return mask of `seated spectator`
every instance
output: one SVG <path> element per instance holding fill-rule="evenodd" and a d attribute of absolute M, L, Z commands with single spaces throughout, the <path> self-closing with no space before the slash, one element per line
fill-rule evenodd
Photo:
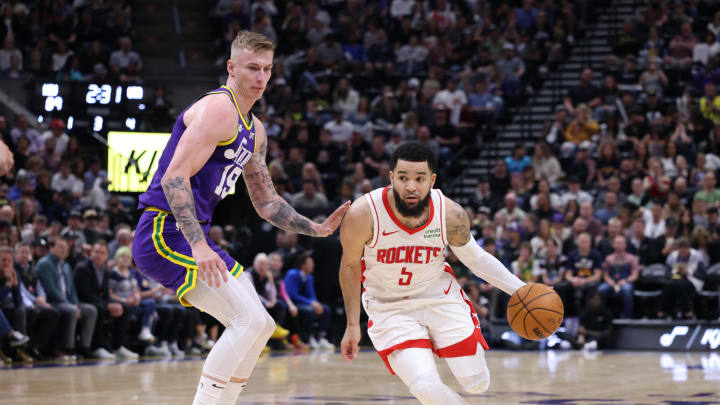
<path fill-rule="evenodd" d="M 576 349 L 593 350 L 605 348 L 610 345 L 609 340 L 612 334 L 613 316 L 603 305 L 603 296 L 599 293 L 594 293 L 588 300 L 589 304 L 580 315 L 580 324 L 577 335 L 574 336 L 570 334 L 558 335 L 562 338 L 569 341 L 572 347 Z"/>
<path fill-rule="evenodd" d="M 322 348 L 331 349 L 335 347 L 327 340 L 327 334 L 331 316 L 329 305 L 318 302 L 314 288 L 314 280 L 312 274 L 314 270 L 314 260 L 309 254 L 305 253 L 298 256 L 295 262 L 295 268 L 289 270 L 286 274 L 284 280 L 286 289 L 289 297 L 296 304 L 299 311 L 302 316 L 301 321 L 301 337 L 304 341 L 308 341 L 311 348 L 315 349 Z M 314 325 L 317 321 L 318 325 Z"/>
<path fill-rule="evenodd" d="M 681 25 L 681 32 L 674 36 L 671 41 L 669 47 L 669 54 L 664 59 L 665 64 L 673 69 L 682 70 L 687 70 L 692 62 L 693 50 L 698 41 L 692 31 L 692 27 L 688 22 Z"/>
<path fill-rule="evenodd" d="M 44 145 L 41 149 L 47 149 L 48 141 L 52 139 L 54 140 L 54 147 L 50 150 L 45 150 L 46 153 L 59 160 L 66 150 L 69 142 L 69 136 L 64 132 L 65 124 L 63 120 L 56 118 L 51 121 L 49 130 L 43 133 L 41 139 Z"/>
<path fill-rule="evenodd" d="M 568 254 L 564 274 L 567 281 L 571 283 L 574 288 L 581 290 L 581 308 L 594 291 L 596 290 L 602 279 L 602 258 L 598 252 L 591 247 L 591 236 L 587 233 L 582 233 L 577 239 L 577 249 Z M 572 301 L 568 312 L 572 313 L 576 303 Z"/>
<path fill-rule="evenodd" d="M 560 254 L 560 246 L 556 239 L 550 237 L 545 244 L 545 249 L 538 253 L 534 262 L 533 274 L 539 275 L 538 281 L 553 288 L 562 299 L 565 310 L 565 316 L 570 317 L 577 315 L 568 312 L 575 305 L 570 303 L 575 299 L 574 295 L 575 291 L 571 283 L 566 280 L 564 273 L 566 257 Z"/>
<path fill-rule="evenodd" d="M 282 300 L 278 299 L 278 293 L 270 267 L 270 262 L 267 255 L 263 253 L 258 253 L 255 257 L 252 268 L 245 272 L 251 279 L 259 298 L 263 305 L 276 322 L 276 330 L 272 337 L 284 338 L 289 332 L 280 326 L 285 324 L 285 318 L 287 311 L 287 304 Z"/>
<path fill-rule="evenodd" d="M 511 191 L 505 195 L 504 202 L 504 207 L 497 213 L 501 215 L 506 219 L 507 222 L 520 221 L 525 217 L 525 212 L 517 206 L 517 194 Z"/>
<path fill-rule="evenodd" d="M 468 96 L 468 101 L 467 105 L 469 110 L 475 113 L 475 118 L 476 122 L 483 122 L 489 117 L 491 117 L 491 123 L 497 121 L 500 117 L 503 111 L 504 105 L 504 100 L 500 97 L 490 92 L 488 84 L 484 78 L 476 81 L 472 91 Z"/>
<path fill-rule="evenodd" d="M 675 318 L 679 318 L 690 319 L 694 317 L 694 313 L 692 304 L 695 292 L 703 289 L 703 280 L 699 278 L 701 271 L 707 264 L 702 254 L 698 251 L 691 248 L 689 239 L 683 237 L 677 240 L 677 249 L 668 256 L 666 264 L 671 270 L 671 279 L 665 286 L 663 293 L 662 310 L 658 312 L 658 318 L 663 318 L 667 316 Z"/>
<path fill-rule="evenodd" d="M 711 121 L 715 125 L 720 125 L 720 97 L 717 93 L 715 84 L 709 82 L 704 87 L 704 95 L 699 102 L 700 110 L 704 118 Z"/>
<path fill-rule="evenodd" d="M 663 71 L 658 67 L 658 61 L 652 60 L 648 63 L 648 67 L 640 76 L 638 85 L 639 84 L 647 94 L 650 94 L 651 92 L 659 98 L 663 97 L 665 87 L 669 85 L 669 80 Z"/>
<path fill-rule="evenodd" d="M 704 38 L 704 42 L 698 42 L 693 49 L 693 62 L 702 64 L 703 65 L 707 65 L 709 60 L 713 59 L 716 55 L 720 54 L 720 42 L 718 42 L 718 37 L 710 31 L 706 31 Z"/>
<path fill-rule="evenodd" d="M 49 239 L 50 252 L 39 260 L 37 264 L 37 273 L 39 281 L 47 295 L 47 302 L 61 312 L 60 325 L 68 328 L 61 332 L 59 345 L 55 355 L 64 360 L 72 360 L 75 347 L 75 335 L 77 323 L 80 323 L 81 333 L 80 346 L 78 354 L 91 357 L 91 348 L 97 317 L 97 309 L 91 304 L 79 302 L 70 266 L 64 261 L 68 255 L 68 243 L 64 238 Z"/>
<path fill-rule="evenodd" d="M 601 104 L 599 89 L 592 84 L 593 77 L 593 73 L 591 69 L 585 68 L 581 74 L 581 80 L 580 85 L 569 90 L 568 95 L 564 97 L 564 104 L 569 114 L 574 116 L 576 113 L 576 108 L 581 104 L 594 108 Z"/>
<path fill-rule="evenodd" d="M 566 131 L 568 123 L 568 112 L 566 107 L 562 104 L 555 106 L 555 111 L 552 120 L 547 120 L 543 132 L 542 138 L 548 145 L 552 146 L 553 150 L 557 152 L 560 148 L 560 144 L 564 141 L 564 135 Z"/>
<path fill-rule="evenodd" d="M 639 275 L 640 269 L 637 257 L 631 254 L 626 251 L 627 243 L 624 236 L 618 234 L 613 241 L 614 253 L 608 256 L 603 263 L 603 282 L 598 289 L 598 292 L 606 298 L 612 296 L 621 295 L 623 303 L 623 318 L 632 318 L 634 314 L 634 283 Z"/>
<path fill-rule="evenodd" d="M 110 273 L 107 267 L 108 247 L 104 241 L 97 241 L 92 247 L 90 259 L 81 263 L 76 267 L 74 279 L 80 302 L 91 304 L 96 308 L 98 314 L 97 323 L 92 344 L 93 356 L 102 359 L 115 359 L 116 355 L 107 350 L 111 349 L 115 353 L 125 346 L 129 319 L 121 304 L 111 300 L 109 286 Z M 110 345 L 106 341 L 105 321 L 111 319 L 113 326 L 113 341 Z"/>
<path fill-rule="evenodd" d="M 303 184 L 302 191 L 295 194 L 292 199 L 291 204 L 299 213 L 310 218 L 320 215 L 327 215 L 329 207 L 327 197 L 317 190 L 317 185 L 314 179 L 304 179 Z"/>
<path fill-rule="evenodd" d="M 592 196 L 588 193 L 581 189 L 581 181 L 579 177 L 573 174 L 568 180 L 568 190 L 561 198 L 563 206 L 567 206 L 569 201 L 573 200 L 577 202 L 578 206 L 583 203 L 588 202 L 592 202 Z"/>
<path fill-rule="evenodd" d="M 533 165 L 531 159 L 526 155 L 526 151 L 524 145 L 519 145 L 514 148 L 512 155 L 505 158 L 505 162 L 510 173 L 518 173 L 523 171 L 525 167 Z"/>
<path fill-rule="evenodd" d="M 591 118 L 591 109 L 585 104 L 580 104 L 576 110 L 576 119 L 569 124 L 565 132 L 565 139 L 568 141 L 578 145 L 582 142 L 590 140 L 594 134 L 599 132 L 599 123 Z"/>
<path fill-rule="evenodd" d="M 557 158 L 554 156 L 550 147 L 547 143 L 543 142 L 536 144 L 533 157 L 531 161 L 535 174 L 537 180 L 545 179 L 554 187 L 558 185 L 558 181 L 564 176 L 564 174 Z"/>
<path fill-rule="evenodd" d="M 142 69 L 142 61 L 138 53 L 132 50 L 132 42 L 130 38 L 126 37 L 123 37 L 118 40 L 119 49 L 113 52 L 110 56 L 109 64 L 114 74 L 117 73 L 121 70 L 127 68 L 131 61 L 135 62 L 138 69 Z"/>
<path fill-rule="evenodd" d="M 716 181 L 715 174 L 712 170 L 708 170 L 703 177 L 702 182 L 702 188 L 694 193 L 693 201 L 701 200 L 704 201 L 707 207 L 720 205 L 720 189 L 716 188 Z"/>
<path fill-rule="evenodd" d="M 617 198 L 617 195 L 613 192 L 606 192 L 604 195 L 605 205 L 594 213 L 594 217 L 599 220 L 602 224 L 607 225 L 609 220 L 617 216 L 619 209 Z"/>
<path fill-rule="evenodd" d="M 516 260 L 513 261 L 511 265 L 511 270 L 517 277 L 526 282 L 537 282 L 540 275 L 532 272 L 534 268 L 532 250 L 530 244 L 526 242 L 522 242 L 519 247 L 519 255 Z"/>
<path fill-rule="evenodd" d="M 625 57 L 627 55 L 635 55 L 639 51 L 641 44 L 639 36 L 636 33 L 632 20 L 628 19 L 623 22 L 622 31 L 613 44 L 613 50 L 615 54 L 621 57 Z"/>
<path fill-rule="evenodd" d="M 594 217 L 593 212 L 594 210 L 591 202 L 585 202 L 580 204 L 579 217 L 585 221 L 587 225 L 586 230 L 594 239 L 603 233 L 603 224 L 599 220 Z"/>

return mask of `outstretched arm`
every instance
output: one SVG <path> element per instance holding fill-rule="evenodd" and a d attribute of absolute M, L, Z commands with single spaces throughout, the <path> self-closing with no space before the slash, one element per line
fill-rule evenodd
<path fill-rule="evenodd" d="M 301 215 L 281 197 L 277 194 L 266 164 L 267 142 L 266 132 L 262 123 L 255 118 L 256 140 L 260 146 L 247 163 L 243 171 L 243 175 L 250 198 L 258 214 L 264 219 L 283 230 L 313 236 L 326 236 L 332 234 L 337 227 L 350 206 L 349 200 L 329 216 L 325 222 L 318 224 Z"/>
<path fill-rule="evenodd" d="M 341 351 L 345 359 L 350 361 L 357 355 L 361 336 L 359 323 L 360 319 L 361 291 L 361 262 L 364 251 L 364 246 L 373 236 L 372 221 L 372 215 L 365 199 L 361 198 L 351 206 L 341 225 L 340 236 L 343 250 L 340 267 L 339 276 L 347 318 L 346 332 L 341 344 Z"/>
<path fill-rule="evenodd" d="M 483 250 L 474 239 L 470 233 L 470 222 L 464 209 L 458 204 L 446 198 L 446 213 L 447 237 L 450 247 L 463 264 L 469 268 L 475 275 L 498 288 L 511 295 L 525 283 L 513 274 L 497 259 Z"/>

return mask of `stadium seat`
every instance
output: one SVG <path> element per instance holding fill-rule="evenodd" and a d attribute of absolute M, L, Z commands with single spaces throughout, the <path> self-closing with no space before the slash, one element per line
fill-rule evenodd
<path fill-rule="evenodd" d="M 669 271 L 667 267 L 663 264 L 658 263 L 647 266 L 642 269 L 639 277 L 635 284 L 635 289 L 633 293 L 636 298 L 637 303 L 636 307 L 636 311 L 640 317 L 652 316 L 656 315 L 659 298 L 663 291 L 664 285 L 668 279 Z"/>

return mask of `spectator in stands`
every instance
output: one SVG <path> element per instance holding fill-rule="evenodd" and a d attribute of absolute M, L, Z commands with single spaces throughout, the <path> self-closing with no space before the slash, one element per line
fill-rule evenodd
<path fill-rule="evenodd" d="M 581 189 L 581 183 L 580 178 L 576 175 L 572 175 L 568 180 L 568 191 L 561 197 L 563 206 L 566 206 L 570 200 L 576 201 L 579 205 L 586 202 L 592 202 L 592 198 L 589 193 Z"/>
<path fill-rule="evenodd" d="M 511 265 L 511 269 L 514 274 L 521 279 L 527 282 L 537 282 L 540 275 L 533 272 L 534 266 L 534 261 L 532 253 L 532 249 L 529 243 L 524 242 L 519 245 L 519 255 L 516 260 L 513 261 Z"/>
<path fill-rule="evenodd" d="M 28 149 L 28 153 L 38 153 L 43 147 L 42 137 L 36 129 L 29 127 L 27 119 L 24 115 L 18 115 L 16 119 L 15 126 L 11 132 L 11 137 L 16 146 L 20 138 L 22 137 L 26 138 L 29 144 Z M 19 167 L 25 167 L 23 165 Z"/>
<path fill-rule="evenodd" d="M 599 285 L 602 279 L 602 258 L 596 250 L 592 249 L 591 242 L 591 236 L 587 233 L 582 233 L 577 238 L 577 249 L 568 253 L 565 274 L 565 279 L 572 284 L 573 288 L 581 290 L 581 302 L 584 303 Z"/>
<path fill-rule="evenodd" d="M 681 32 L 674 36 L 671 41 L 669 47 L 669 55 L 665 56 L 664 61 L 666 65 L 674 69 L 683 70 L 687 70 L 692 62 L 693 50 L 698 41 L 692 31 L 692 27 L 688 22 L 681 25 Z"/>
<path fill-rule="evenodd" d="M 533 157 L 532 158 L 532 165 L 537 180 L 546 179 L 553 187 L 558 185 L 558 181 L 564 176 L 564 174 L 558 160 L 552 153 L 552 151 L 547 143 L 543 142 L 536 144 Z"/>
<path fill-rule="evenodd" d="M 622 31 L 618 38 L 614 41 L 613 48 L 614 53 L 620 57 L 624 57 L 627 55 L 636 55 L 640 48 L 641 44 L 640 39 L 636 32 L 632 20 L 628 19 L 623 22 Z"/>
<path fill-rule="evenodd" d="M 318 191 L 316 181 L 312 179 L 305 179 L 303 182 L 302 191 L 295 194 L 290 204 L 301 214 L 312 218 L 318 215 L 322 215 L 327 214 L 329 208 L 327 197 Z"/>
<path fill-rule="evenodd" d="M 68 243 L 63 237 L 49 240 L 50 253 L 40 259 L 37 264 L 37 273 L 39 281 L 47 295 L 47 302 L 61 312 L 60 325 L 68 327 L 62 331 L 59 347 L 55 354 L 64 360 L 72 360 L 75 347 L 75 334 L 77 323 L 80 323 L 81 333 L 80 346 L 78 353 L 84 356 L 92 356 L 90 351 L 97 318 L 97 310 L 93 305 L 79 302 L 70 266 L 64 261 L 68 255 Z"/>
<path fill-rule="evenodd" d="M 613 241 L 614 253 L 606 257 L 603 266 L 603 282 L 598 289 L 598 292 L 606 298 L 612 296 L 621 295 L 623 303 L 623 318 L 632 318 L 634 313 L 634 298 L 633 294 L 634 288 L 634 283 L 637 279 L 639 275 L 640 269 L 637 257 L 631 254 L 626 251 L 627 244 L 624 236 L 618 234 Z"/>
<path fill-rule="evenodd" d="M 564 104 L 570 114 L 575 116 L 576 112 L 576 108 L 581 104 L 594 108 L 600 104 L 599 90 L 592 83 L 592 79 L 593 73 L 591 69 L 587 68 L 582 71 L 580 85 L 569 90 L 568 95 L 564 97 Z"/>
<path fill-rule="evenodd" d="M 81 263 L 76 267 L 74 279 L 80 302 L 91 304 L 96 308 L 98 315 L 92 346 L 92 356 L 102 359 L 116 359 L 115 355 L 107 350 L 117 351 L 124 345 L 129 319 L 128 314 L 123 310 L 123 306 L 119 303 L 111 301 L 109 286 L 109 277 L 110 273 L 107 267 L 108 247 L 104 241 L 97 241 L 92 247 L 90 259 Z M 111 320 L 113 327 L 113 341 L 111 345 L 106 342 L 106 320 Z"/>
<path fill-rule="evenodd" d="M 552 120 L 547 120 L 543 132 L 543 138 L 555 151 L 559 150 L 559 146 L 563 142 L 568 123 L 568 113 L 565 105 L 562 104 L 555 107 L 555 111 Z"/>
<path fill-rule="evenodd" d="M 578 145 L 582 142 L 591 140 L 592 136 L 599 132 L 599 123 L 591 118 L 591 111 L 588 105 L 583 103 L 579 105 L 576 110 L 576 119 L 569 124 L 565 132 L 565 139 Z"/>
<path fill-rule="evenodd" d="M 572 347 L 576 349 L 593 350 L 605 348 L 610 344 L 609 339 L 612 333 L 613 319 L 613 315 L 603 306 L 603 296 L 599 293 L 593 293 L 588 301 L 588 305 L 580 315 L 580 325 L 576 336 L 568 335 L 561 336 L 570 341 Z"/>
<path fill-rule="evenodd" d="M 138 53 L 132 50 L 132 40 L 128 37 L 122 37 L 118 39 L 119 49 L 113 52 L 110 56 L 109 64 L 114 74 L 117 73 L 121 70 L 128 67 L 131 61 L 135 63 L 138 69 L 142 69 L 142 61 Z"/>
<path fill-rule="evenodd" d="M 41 140 L 47 145 L 48 140 L 53 139 L 54 141 L 54 149 L 47 152 L 53 155 L 54 158 L 58 159 L 65 153 L 69 140 L 69 136 L 64 132 L 65 124 L 63 120 L 56 118 L 51 121 L 50 126 L 50 130 L 43 133 Z"/>
<path fill-rule="evenodd" d="M 467 96 L 463 90 L 458 88 L 458 81 L 454 78 L 447 79 L 447 87 L 436 94 L 433 100 L 433 105 L 436 109 L 449 110 L 449 121 L 451 125 L 456 126 L 458 125 L 460 118 L 460 114 L 463 108 L 468 103 Z"/>
<path fill-rule="evenodd" d="M 70 172 L 70 164 L 66 161 L 62 161 L 60 164 L 60 171 L 54 174 L 51 181 L 52 190 L 59 193 L 66 192 L 71 194 L 75 198 L 81 197 L 83 193 L 83 182 Z"/>
<path fill-rule="evenodd" d="M 702 64 L 703 65 L 707 65 L 709 60 L 710 60 L 720 53 L 720 42 L 718 42 L 718 37 L 710 31 L 707 31 L 704 36 L 704 42 L 698 42 L 693 49 L 693 62 Z"/>
<path fill-rule="evenodd" d="M 671 269 L 672 276 L 671 279 L 665 286 L 663 293 L 663 300 L 662 311 L 658 312 L 658 317 L 663 318 L 667 316 L 675 318 L 690 319 L 694 317 L 694 313 L 692 304 L 695 292 L 703 289 L 703 281 L 699 277 L 707 263 L 700 252 L 691 248 L 689 239 L 683 237 L 678 239 L 676 244 L 677 249 L 668 256 L 666 265 Z"/>
<path fill-rule="evenodd" d="M 603 233 L 603 224 L 599 220 L 594 217 L 593 212 L 592 202 L 584 202 L 580 204 L 579 217 L 585 221 L 587 225 L 586 230 L 593 238 L 595 238 Z"/>
<path fill-rule="evenodd" d="M 314 270 L 314 261 L 310 254 L 305 253 L 298 256 L 295 262 L 295 268 L 289 270 L 285 276 L 284 280 L 288 295 L 292 301 L 296 304 L 299 311 L 302 316 L 300 328 L 302 328 L 301 335 L 302 339 L 309 341 L 310 347 L 314 349 L 322 348 L 326 348 L 330 349 L 335 347 L 327 339 L 327 334 L 331 315 L 329 305 L 318 302 L 314 289 L 314 280 L 312 274 Z M 319 322 L 316 327 L 315 322 Z"/>
<path fill-rule="evenodd" d="M 714 83 L 710 82 L 704 86 L 704 96 L 699 101 L 700 110 L 704 118 L 711 121 L 715 126 L 720 125 L 720 97 L 717 93 L 716 87 Z"/>
<path fill-rule="evenodd" d="M 525 216 L 525 212 L 517 206 L 517 195 L 511 191 L 505 195 L 504 202 L 504 207 L 497 212 L 501 215 L 509 222 L 516 221 L 521 221 Z"/>
<path fill-rule="evenodd" d="M 712 170 L 708 170 L 703 177 L 702 182 L 702 188 L 694 193 L 693 201 L 701 200 L 705 202 L 707 206 L 720 206 L 720 190 L 716 188 L 716 181 L 715 174 Z"/>
<path fill-rule="evenodd" d="M 123 311 L 137 318 L 141 325 L 141 327 L 138 339 L 145 342 L 151 342 L 156 339 L 152 334 L 150 329 L 154 318 L 155 306 L 154 300 L 148 299 L 141 299 L 139 286 L 135 274 L 136 270 L 131 268 L 132 260 L 131 253 L 129 248 L 124 247 L 117 250 L 114 258 L 115 265 L 109 273 L 108 278 L 109 292 L 109 296 L 112 301 L 123 305 Z M 137 353 L 132 352 L 123 346 L 119 346 L 115 354 L 120 357 L 127 358 L 137 358 Z"/>
<path fill-rule="evenodd" d="M 505 162 L 510 173 L 518 173 L 523 171 L 525 167 L 533 165 L 531 159 L 526 155 L 526 151 L 524 145 L 519 145 L 514 148 L 512 155 L 505 158 Z"/>
<path fill-rule="evenodd" d="M 599 220 L 602 224 L 607 225 L 609 220 L 617 216 L 619 211 L 619 207 L 617 203 L 617 195 L 613 192 L 607 192 L 604 194 L 605 206 L 594 213 L 594 217 Z"/>

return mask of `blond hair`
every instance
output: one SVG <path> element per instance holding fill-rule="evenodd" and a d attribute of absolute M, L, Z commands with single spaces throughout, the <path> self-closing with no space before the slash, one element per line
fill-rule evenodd
<path fill-rule="evenodd" d="M 240 30 L 233 41 L 231 47 L 231 58 L 239 52 L 240 50 L 245 49 L 255 52 L 270 51 L 274 51 L 274 45 L 269 38 L 262 34 L 252 32 L 245 30 Z"/>

